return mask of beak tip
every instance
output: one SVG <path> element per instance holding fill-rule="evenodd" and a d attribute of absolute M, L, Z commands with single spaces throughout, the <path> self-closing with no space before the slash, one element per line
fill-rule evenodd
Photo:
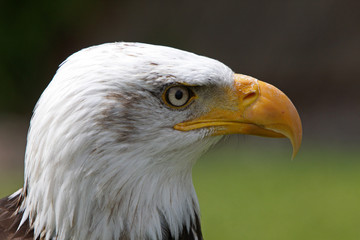
<path fill-rule="evenodd" d="M 293 161 L 295 157 L 299 151 L 301 145 L 302 139 L 302 130 L 300 130 L 298 134 L 297 134 L 292 138 L 290 138 L 292 145 L 293 149 L 292 158 L 291 158 Z"/>
<path fill-rule="evenodd" d="M 298 149 L 293 148 L 293 150 L 291 160 L 294 160 L 298 152 Z"/>

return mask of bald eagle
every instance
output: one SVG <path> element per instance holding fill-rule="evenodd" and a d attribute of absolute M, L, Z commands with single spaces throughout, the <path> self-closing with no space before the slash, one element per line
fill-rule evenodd
<path fill-rule="evenodd" d="M 74 54 L 61 64 L 53 79 L 41 96 L 35 108 L 28 134 L 25 161 L 24 186 L 18 191 L 0 201 L 0 239 L 90 240 L 95 239 L 109 240 L 162 239 L 202 239 L 199 215 L 199 206 L 192 180 L 192 168 L 197 158 L 226 134 L 248 134 L 271 137 L 287 137 L 292 141 L 294 157 L 300 146 L 302 131 L 299 115 L 290 100 L 279 90 L 271 85 L 248 76 L 236 74 L 228 67 L 216 60 L 168 47 L 137 43 L 122 43 L 105 44 L 84 49 Z"/>

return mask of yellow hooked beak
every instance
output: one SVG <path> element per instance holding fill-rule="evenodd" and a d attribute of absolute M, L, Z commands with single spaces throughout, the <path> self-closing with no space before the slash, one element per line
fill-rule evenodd
<path fill-rule="evenodd" d="M 234 74 L 234 88 L 228 90 L 225 101 L 221 101 L 223 106 L 213 106 L 211 110 L 205 114 L 195 119 L 177 124 L 174 129 L 182 131 L 188 131 L 201 128 L 212 128 L 212 135 L 239 134 L 245 134 L 269 137 L 286 137 L 290 139 L 293 147 L 293 153 L 292 157 L 294 158 L 300 148 L 302 137 L 302 127 L 300 118 L 296 109 L 288 97 L 278 89 L 271 85 L 248 76 L 239 74 Z"/>

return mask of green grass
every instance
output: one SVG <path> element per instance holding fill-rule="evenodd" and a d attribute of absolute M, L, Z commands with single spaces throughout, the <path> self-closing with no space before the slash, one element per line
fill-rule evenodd
<path fill-rule="evenodd" d="M 295 160 L 290 160 L 291 154 L 288 146 L 276 145 L 256 145 L 239 143 L 241 147 L 237 150 L 232 147 L 221 146 L 219 150 L 208 153 L 195 165 L 193 176 L 194 182 L 200 203 L 203 233 L 206 240 L 232 239 L 251 240 L 360 240 L 360 152 L 356 150 L 343 148 L 337 149 L 336 146 L 318 147 L 304 146 Z M 18 189 L 22 184 L 22 174 L 9 172 L 5 174 L 0 171 L 0 196 L 4 196 Z"/>
<path fill-rule="evenodd" d="M 322 148 L 316 150 L 309 148 L 305 151 L 301 152 L 295 160 L 290 160 L 290 152 L 286 158 L 284 153 L 267 148 L 261 152 L 255 148 L 247 150 L 241 149 L 237 151 L 224 149 L 207 155 L 199 161 L 194 170 L 194 182 L 200 203 L 202 218 L 202 225 L 205 239 L 282 240 L 356 240 L 360 239 L 360 153 L 346 149 L 338 150 Z"/>

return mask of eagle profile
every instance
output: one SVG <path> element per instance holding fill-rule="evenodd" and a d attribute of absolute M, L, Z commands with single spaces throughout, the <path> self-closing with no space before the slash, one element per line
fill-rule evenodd
<path fill-rule="evenodd" d="M 29 129 L 25 158 L 25 180 L 23 188 L 10 196 L 0 200 L 0 239 L 93 240 L 133 240 L 202 239 L 199 215 L 199 206 L 192 180 L 192 168 L 197 158 L 226 134 L 248 134 L 271 137 L 287 137 L 292 141 L 294 157 L 300 146 L 302 134 L 300 118 L 291 101 L 277 88 L 248 76 L 233 73 L 231 69 L 216 60 L 172 48 L 138 43 L 110 43 L 84 49 L 70 56 L 60 67 L 36 105 Z"/>

